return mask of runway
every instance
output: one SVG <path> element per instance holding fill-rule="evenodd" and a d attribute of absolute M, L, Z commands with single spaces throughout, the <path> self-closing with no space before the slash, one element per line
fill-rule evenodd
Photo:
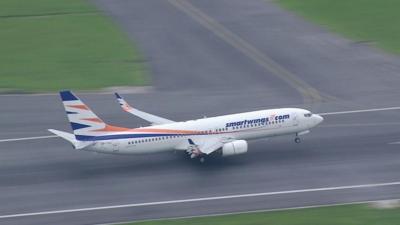
<path fill-rule="evenodd" d="M 301 144 L 295 144 L 291 136 L 250 142 L 249 153 L 240 157 L 210 160 L 205 166 L 189 161 L 183 155 L 170 153 L 134 156 L 114 156 L 75 151 L 63 140 L 52 138 L 0 142 L 0 207 L 0 224 L 90 224 L 222 213 L 384 199 L 400 198 L 400 174 L 400 145 L 389 143 L 400 142 L 400 110 L 326 116 L 323 124 L 304 137 Z M 134 40 L 144 55 L 151 71 L 154 89 L 151 93 L 125 95 L 130 103 L 140 109 L 174 120 L 184 120 L 266 108 L 293 106 L 307 108 L 315 112 L 330 112 L 400 106 L 400 59 L 371 48 L 336 36 L 319 27 L 312 25 L 285 11 L 268 1 L 219 0 L 213 1 L 100 0 L 95 2 L 123 30 Z M 46 129 L 70 130 L 61 104 L 57 95 L 37 96 L 0 96 L 0 140 L 52 135 Z M 82 99 L 104 120 L 112 124 L 136 127 L 148 124 L 121 111 L 112 94 L 81 94 Z M 5 218 L 4 215 L 96 208 L 105 209 L 44 214 Z M 213 198 L 206 201 L 180 201 L 178 200 Z M 283 193 L 272 195 L 253 195 L 257 193 Z M 223 196 L 243 196 L 242 198 L 217 198 Z M 143 204 L 154 202 L 171 202 L 171 204 Z M 138 205 L 134 207 L 109 207 L 107 206 Z M 370 184 L 394 184 L 379 187 Z M 300 191 L 314 189 L 324 190 L 308 192 Z M 357 188 L 333 188 L 351 186 Z"/>

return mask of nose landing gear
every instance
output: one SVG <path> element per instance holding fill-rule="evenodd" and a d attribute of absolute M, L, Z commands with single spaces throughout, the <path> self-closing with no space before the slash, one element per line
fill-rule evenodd
<path fill-rule="evenodd" d="M 297 142 L 297 144 L 301 142 L 301 139 L 299 138 L 297 133 L 296 132 L 296 136 L 294 140 L 296 144 Z"/>

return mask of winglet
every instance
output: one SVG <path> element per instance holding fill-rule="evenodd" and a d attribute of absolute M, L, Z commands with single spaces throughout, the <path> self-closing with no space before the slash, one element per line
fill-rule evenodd
<path fill-rule="evenodd" d="M 123 110 L 129 112 L 129 110 L 133 109 L 132 108 L 122 97 L 120 94 L 116 93 L 115 93 L 118 103 L 119 103 Z"/>
<path fill-rule="evenodd" d="M 196 145 L 193 141 L 192 139 L 188 139 L 189 144 L 195 146 Z"/>

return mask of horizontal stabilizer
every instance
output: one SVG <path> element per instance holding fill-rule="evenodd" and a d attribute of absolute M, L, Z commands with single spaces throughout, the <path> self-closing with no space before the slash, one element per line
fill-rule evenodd
<path fill-rule="evenodd" d="M 60 137 L 69 142 L 73 145 L 75 149 L 82 149 L 86 147 L 92 143 L 88 141 L 82 141 L 76 140 L 75 135 L 71 133 L 66 132 L 53 129 L 48 129 L 48 131 Z"/>

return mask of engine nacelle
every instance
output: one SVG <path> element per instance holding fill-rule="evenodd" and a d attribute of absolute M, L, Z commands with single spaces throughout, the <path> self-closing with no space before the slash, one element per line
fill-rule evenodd
<path fill-rule="evenodd" d="M 244 140 L 235 140 L 237 141 L 230 142 L 223 145 L 222 150 L 222 156 L 225 157 L 229 156 L 242 154 L 247 153 L 248 149 L 248 145 L 246 141 Z"/>

